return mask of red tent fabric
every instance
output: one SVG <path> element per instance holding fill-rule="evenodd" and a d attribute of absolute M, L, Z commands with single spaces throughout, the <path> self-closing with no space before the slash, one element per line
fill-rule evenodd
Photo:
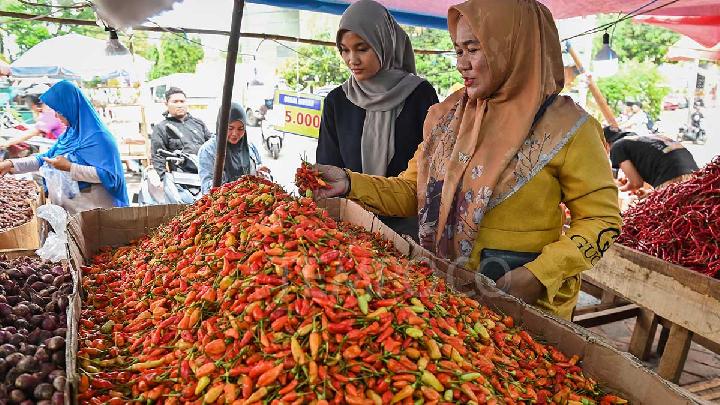
<path fill-rule="evenodd" d="M 710 16 L 640 16 L 634 18 L 634 22 L 650 24 L 666 28 L 690 37 L 704 47 L 713 47 L 720 42 L 720 15 L 712 15 Z"/>
<path fill-rule="evenodd" d="M 701 60 L 716 61 L 720 60 L 720 44 L 713 47 L 705 47 L 687 37 L 683 37 L 679 41 L 669 48 L 666 58 L 671 61 L 683 61 L 699 59 Z"/>
<path fill-rule="evenodd" d="M 571 0 L 539 0 L 549 7 L 556 19 L 578 16 L 591 15 L 601 13 L 614 13 L 621 12 L 626 13 L 631 12 L 649 3 L 649 0 L 615 0 L 593 1 Z M 643 8 L 640 14 L 648 14 L 645 10 L 649 10 L 665 4 L 669 5 L 651 13 L 656 15 L 675 16 L 681 16 L 720 15 L 720 1 L 716 0 L 689 0 L 677 1 L 670 4 L 672 0 L 659 0 Z"/>
<path fill-rule="evenodd" d="M 693 15 L 720 15 L 720 0 L 656 0 L 652 2 L 648 0 L 538 0 L 549 7 L 556 19 L 592 15 L 600 13 L 622 13 L 637 12 L 637 14 L 647 14 L 680 16 Z M 462 2 L 465 0 L 376 0 L 384 5 L 403 23 L 440 28 L 446 28 L 447 9 L 451 6 Z M 337 14 L 341 14 L 348 5 L 358 0 L 245 0 L 249 2 Z M 653 12 L 648 11 L 661 6 L 665 6 Z"/>
<path fill-rule="evenodd" d="M 720 0 L 560 0 L 538 0 L 548 6 L 556 19 L 590 15 L 601 13 L 627 13 L 642 9 L 638 14 L 650 14 L 670 16 L 720 16 Z M 465 0 L 377 0 L 388 8 L 401 22 L 415 25 L 445 28 L 448 8 Z M 106 19 L 111 21 L 119 27 L 139 22 L 163 10 L 170 8 L 172 4 L 183 0 L 97 0 L 99 13 Z M 337 14 L 341 14 L 349 4 L 358 0 L 245 0 L 248 2 Z M 653 12 L 648 11 L 659 6 L 665 6 Z"/>

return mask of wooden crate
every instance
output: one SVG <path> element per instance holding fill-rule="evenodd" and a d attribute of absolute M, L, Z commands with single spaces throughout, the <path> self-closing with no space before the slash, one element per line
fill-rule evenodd
<path fill-rule="evenodd" d="M 664 380 L 637 362 L 632 356 L 619 352 L 601 338 L 578 326 L 539 311 L 499 291 L 485 279 L 437 258 L 413 242 L 399 236 L 374 216 L 353 202 L 341 199 L 326 200 L 323 206 L 333 218 L 359 225 L 372 232 L 377 232 L 393 242 L 400 252 L 412 258 L 425 260 L 432 264 L 437 274 L 445 279 L 448 284 L 483 304 L 503 313 L 510 315 L 530 333 L 557 347 L 567 355 L 577 354 L 582 358 L 584 371 L 611 391 L 620 393 L 635 404 L 653 404 L 674 405 L 701 403 L 699 399 L 679 387 Z M 103 246 L 121 246 L 147 233 L 182 210 L 184 206 L 171 205 L 167 206 L 136 207 L 86 211 L 72 217 L 69 227 L 71 260 L 78 277 L 82 277 L 81 266 Z M 68 379 L 74 386 L 79 376 L 73 371 L 68 372 Z"/>
<path fill-rule="evenodd" d="M 32 218 L 27 222 L 18 226 L 9 229 L 0 233 L 0 250 L 6 250 L 36 249 L 41 247 L 46 233 L 45 227 L 42 221 L 35 215 L 35 210 L 45 202 L 44 191 L 36 184 L 38 196 L 37 201 L 31 201 L 30 205 L 33 212 Z"/>
<path fill-rule="evenodd" d="M 685 268 L 664 261 L 623 246 L 616 244 L 594 268 L 583 274 L 584 284 L 602 290 L 605 295 L 612 298 L 612 302 L 605 301 L 598 306 L 599 311 L 617 310 L 618 306 L 636 305 L 635 312 L 625 317 L 616 317 L 594 325 L 612 322 L 637 316 L 637 320 L 629 349 L 630 353 L 643 360 L 648 357 L 658 324 L 663 324 L 669 332 L 658 370 L 659 374 L 670 381 L 677 382 L 683 369 L 692 340 L 710 350 L 720 353 L 720 281 Z M 595 316 L 597 311 L 586 316 Z M 579 320 L 587 320 L 581 316 Z"/>

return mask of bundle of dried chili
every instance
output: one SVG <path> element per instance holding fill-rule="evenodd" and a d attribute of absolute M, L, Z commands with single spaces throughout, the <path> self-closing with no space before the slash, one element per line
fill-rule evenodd
<path fill-rule="evenodd" d="M 685 182 L 672 184 L 667 187 L 653 192 L 647 198 L 628 210 L 624 215 L 623 231 L 618 239 L 619 243 L 669 262 L 686 267 L 707 275 L 717 277 L 720 272 L 720 157 L 719 156 Z"/>

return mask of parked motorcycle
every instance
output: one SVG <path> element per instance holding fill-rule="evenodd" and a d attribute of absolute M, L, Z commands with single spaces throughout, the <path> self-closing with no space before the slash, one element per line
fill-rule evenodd
<path fill-rule="evenodd" d="M 153 169 L 147 169 L 143 170 L 140 190 L 137 196 L 137 203 L 141 205 L 172 204 L 191 204 L 201 197 L 201 181 L 198 173 L 199 161 L 197 155 L 188 154 L 180 150 L 172 152 L 160 149 L 156 153 L 165 158 L 167 170 L 162 181 Z"/>
<path fill-rule="evenodd" d="M 707 140 L 707 134 L 705 130 L 702 126 L 702 121 L 704 117 L 700 109 L 701 104 L 696 102 L 694 110 L 691 115 L 690 120 L 690 126 L 684 125 L 679 129 L 678 141 L 691 141 L 695 144 L 705 144 Z"/>
<path fill-rule="evenodd" d="M 278 159 L 283 145 L 284 137 L 284 133 L 275 129 L 273 125 L 269 124 L 266 119 L 263 118 L 260 123 L 263 146 L 275 161 Z"/>

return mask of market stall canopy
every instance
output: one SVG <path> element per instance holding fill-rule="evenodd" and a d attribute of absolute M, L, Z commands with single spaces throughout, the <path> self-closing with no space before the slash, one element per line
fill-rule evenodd
<path fill-rule="evenodd" d="M 95 0 L 97 11 L 101 18 L 111 26 L 117 28 L 123 28 L 144 22 L 148 18 L 163 11 L 171 9 L 175 3 L 183 0 Z"/>
<path fill-rule="evenodd" d="M 713 47 L 720 42 L 720 15 L 710 15 L 706 16 L 638 16 L 633 19 L 635 22 L 649 24 L 663 27 L 685 35 L 691 38 L 704 47 Z"/>
<path fill-rule="evenodd" d="M 697 59 L 711 61 L 716 61 L 720 60 L 720 43 L 711 48 L 707 48 L 687 37 L 683 37 L 679 41 L 669 48 L 666 58 L 671 61 L 695 60 Z"/>
<path fill-rule="evenodd" d="M 685 0 L 681 2 L 648 4 L 648 0 L 615 0 L 593 1 L 563 0 L 541 0 L 553 13 L 554 17 L 558 19 L 602 13 L 628 13 L 640 9 L 639 14 L 652 13 L 667 15 L 720 15 L 720 0 Z M 447 27 L 446 17 L 448 8 L 452 5 L 462 2 L 462 0 L 378 0 L 386 6 L 401 23 L 439 28 L 443 29 Z M 313 11 L 340 14 L 355 0 L 247 0 L 248 2 L 283 7 L 303 9 Z M 654 12 L 649 11 L 663 4 L 669 4 Z"/>
<path fill-rule="evenodd" d="M 599 0 L 595 1 L 563 0 L 541 0 L 553 13 L 554 17 L 558 19 L 606 13 L 621 13 L 650 14 L 670 16 L 720 16 L 720 0 L 691 0 L 658 2 L 645 0 Z M 377 0 L 386 6 L 401 23 L 445 29 L 447 25 L 446 19 L 448 8 L 464 0 Z M 98 0 L 98 11 L 102 18 L 119 28 L 139 23 L 171 7 L 183 0 Z M 246 2 L 335 14 L 342 14 L 348 5 L 358 0 L 246 0 Z"/>
<path fill-rule="evenodd" d="M 129 55 L 109 56 L 105 54 L 106 41 L 72 33 L 52 38 L 38 44 L 26 52 L 11 65 L 12 75 L 18 77 L 45 77 L 65 79 L 77 79 L 90 80 L 96 78 L 106 79 L 119 76 L 144 78 L 150 68 L 150 62 L 138 56 Z"/>

